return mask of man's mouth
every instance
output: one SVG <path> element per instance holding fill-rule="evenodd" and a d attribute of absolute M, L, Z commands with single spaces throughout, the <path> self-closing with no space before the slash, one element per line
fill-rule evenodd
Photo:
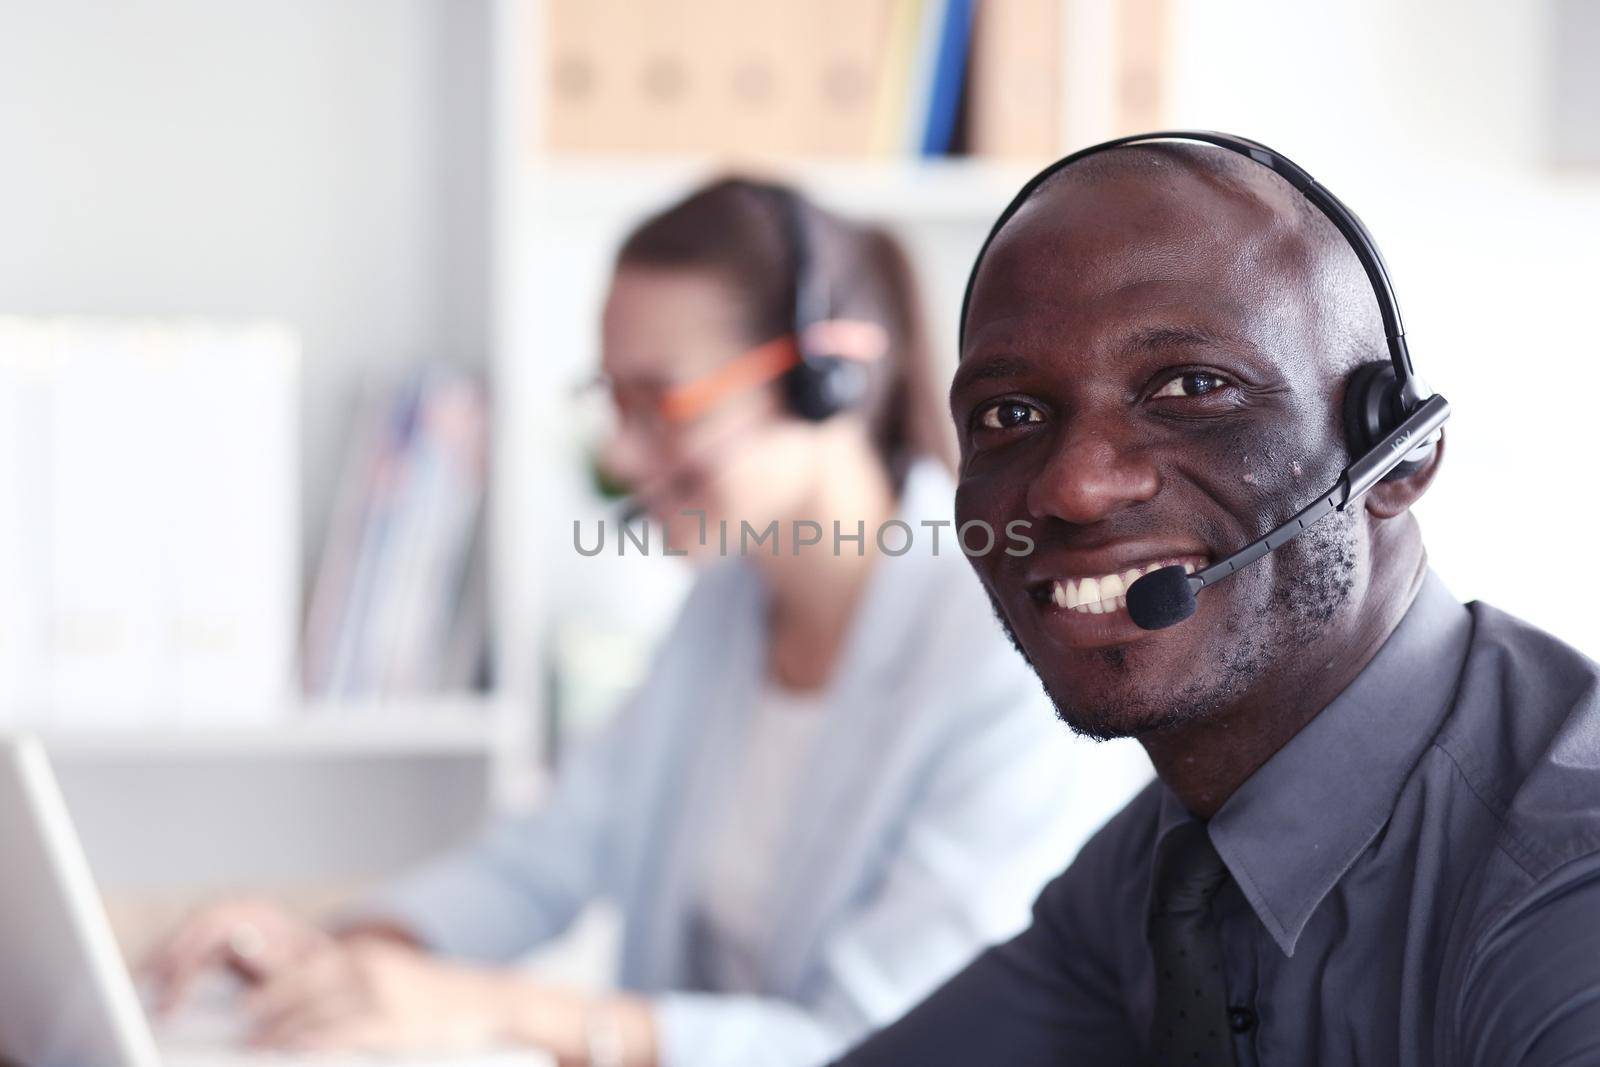
<path fill-rule="evenodd" d="M 1115 572 L 1098 575 L 1069 575 L 1033 582 L 1028 587 L 1028 595 L 1040 606 L 1081 614 L 1112 614 L 1126 611 L 1126 590 L 1143 575 L 1166 566 L 1181 565 L 1189 573 L 1206 566 L 1207 557 L 1191 555 L 1159 558 L 1132 564 Z"/>

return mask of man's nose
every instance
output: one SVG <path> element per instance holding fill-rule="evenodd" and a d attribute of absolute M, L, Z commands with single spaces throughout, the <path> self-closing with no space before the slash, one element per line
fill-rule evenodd
<path fill-rule="evenodd" d="M 1091 421 L 1080 420 L 1063 434 L 1049 460 L 1029 486 L 1027 502 L 1030 512 L 1036 516 L 1058 518 L 1075 525 L 1088 525 L 1103 520 L 1120 509 L 1152 498 L 1160 488 L 1159 471 L 1142 450 L 1136 448 L 1120 432 L 1116 418 Z"/>

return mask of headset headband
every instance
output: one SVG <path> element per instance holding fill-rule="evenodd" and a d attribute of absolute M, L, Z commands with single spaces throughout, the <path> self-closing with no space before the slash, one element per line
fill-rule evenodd
<path fill-rule="evenodd" d="M 1327 189 L 1315 181 L 1304 168 L 1257 141 L 1214 131 L 1163 131 L 1121 137 L 1090 146 L 1058 160 L 1031 178 L 1008 204 L 991 229 L 975 259 L 963 297 L 959 322 L 958 345 L 963 341 L 969 306 L 979 268 L 987 251 L 1003 227 L 1043 183 L 1063 169 L 1087 157 L 1111 149 L 1164 141 L 1191 141 L 1215 146 L 1251 159 L 1283 177 L 1331 221 L 1348 242 L 1366 273 L 1380 309 L 1389 353 L 1400 388 L 1401 406 L 1409 411 L 1429 395 L 1427 390 L 1417 381 L 1405 337 L 1399 306 L 1382 255 L 1361 220 Z"/>
<path fill-rule="evenodd" d="M 803 359 L 808 355 L 802 340 L 807 326 L 830 317 L 830 302 L 826 284 L 816 270 L 805 205 L 794 190 L 781 184 L 773 184 L 766 187 L 774 204 L 793 270 L 793 282 L 791 314 L 796 338 Z"/>

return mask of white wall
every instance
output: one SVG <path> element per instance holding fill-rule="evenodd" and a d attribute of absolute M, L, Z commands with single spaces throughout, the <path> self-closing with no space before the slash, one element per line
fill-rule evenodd
<path fill-rule="evenodd" d="M 487 0 L 120 0 L 0 0 L 0 312 L 280 316 L 302 334 L 307 536 L 320 536 L 349 395 L 364 371 L 430 356 L 482 362 L 487 344 Z"/>
<path fill-rule="evenodd" d="M 1582 604 L 1600 595 L 1600 579 L 1585 569 L 1596 521 L 1593 374 L 1600 348 L 1591 320 L 1600 255 L 1600 173 L 1556 169 L 1547 161 L 1553 8 L 1546 0 L 1343 0 L 1339 3 L 1287 4 L 1270 0 L 1180 0 L 1175 124 L 1229 130 L 1259 139 L 1290 154 L 1360 213 L 1382 246 L 1402 303 L 1411 350 L 1422 373 L 1455 407 L 1442 476 L 1418 510 L 1433 563 L 1460 597 L 1489 599 L 1600 657 L 1600 626 Z"/>
<path fill-rule="evenodd" d="M 0 312 L 275 317 L 291 323 L 303 340 L 303 557 L 312 561 L 319 544 L 352 394 L 364 373 L 431 356 L 486 364 L 488 265 L 488 1 L 470 0 L 0 0 Z M 483 759 L 151 760 L 132 753 L 127 759 L 62 761 L 67 792 L 101 883 L 112 888 L 370 876 L 432 851 L 468 832 L 482 814 L 487 772 Z"/>

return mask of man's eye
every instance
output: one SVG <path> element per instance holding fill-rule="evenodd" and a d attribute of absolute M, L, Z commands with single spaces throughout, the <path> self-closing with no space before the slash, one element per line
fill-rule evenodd
<path fill-rule="evenodd" d="M 1030 423 L 1043 422 L 1042 413 L 1031 405 L 1020 401 L 1010 400 L 995 403 L 988 406 L 980 413 L 980 426 L 989 429 L 1010 429 Z"/>
<path fill-rule="evenodd" d="M 1208 394 L 1229 384 L 1227 380 L 1216 374 L 1200 371 L 1184 373 L 1170 380 L 1159 390 L 1153 394 L 1153 398 L 1166 397 L 1198 397 Z"/>

